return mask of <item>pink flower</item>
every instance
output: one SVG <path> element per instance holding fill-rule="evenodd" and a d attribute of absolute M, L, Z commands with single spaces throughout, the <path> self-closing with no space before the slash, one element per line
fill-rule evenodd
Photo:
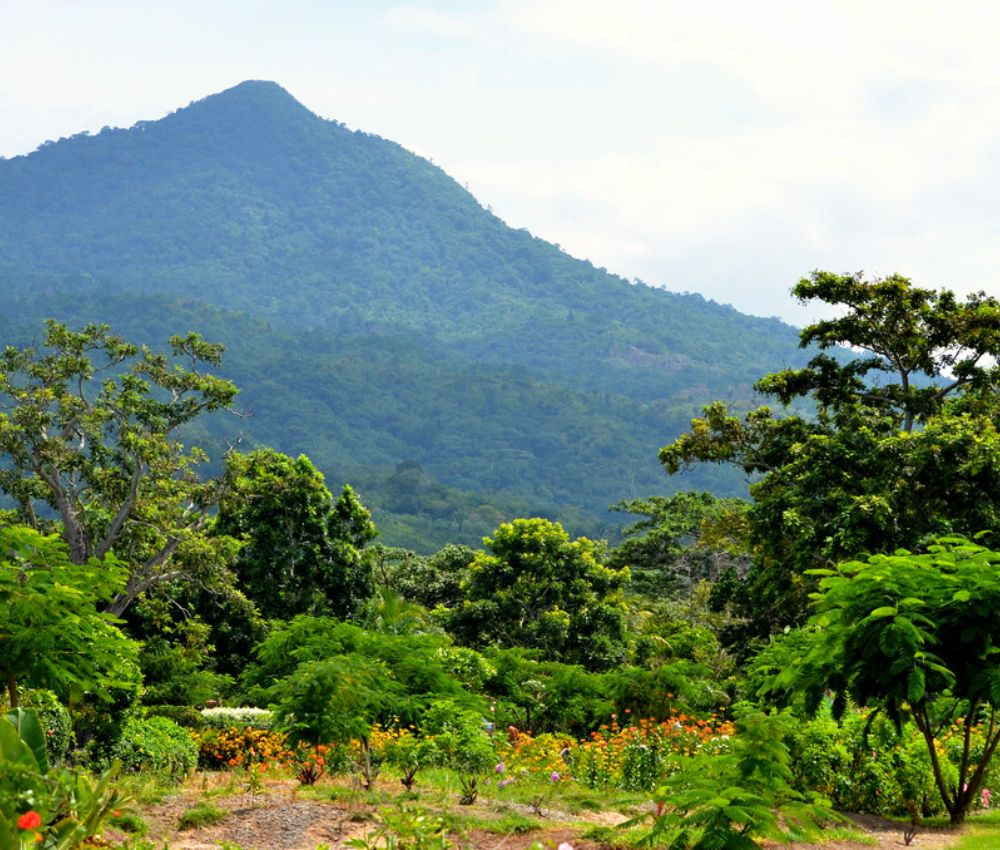
<path fill-rule="evenodd" d="M 496 774 L 503 774 L 505 771 L 505 766 L 503 762 L 501 762 L 496 765 L 494 769 Z"/>
<path fill-rule="evenodd" d="M 560 773 L 553 771 L 550 776 L 550 780 L 553 782 L 559 782 L 561 779 Z"/>
<path fill-rule="evenodd" d="M 983 788 L 980 797 L 980 801 L 982 808 L 989 808 L 991 800 L 992 793 L 989 788 Z"/>
<path fill-rule="evenodd" d="M 574 850 L 573 846 L 567 842 L 563 842 L 558 846 L 557 850 Z"/>

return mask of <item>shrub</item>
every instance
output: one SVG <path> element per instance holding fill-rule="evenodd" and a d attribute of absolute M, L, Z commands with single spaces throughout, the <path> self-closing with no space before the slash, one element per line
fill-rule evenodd
<path fill-rule="evenodd" d="M 180 779 L 196 767 L 198 760 L 198 748 L 189 732 L 164 716 L 145 719 L 134 718 L 126 722 L 119 740 L 112 749 L 112 756 L 121 762 L 123 769 L 131 771 L 148 770 L 175 779 Z"/>
<path fill-rule="evenodd" d="M 912 723 L 904 723 L 898 731 L 889 719 L 881 715 L 869 717 L 870 711 L 850 711 L 838 724 L 831 719 L 828 711 L 811 721 L 798 724 L 789 742 L 793 755 L 792 767 L 795 787 L 801 791 L 817 791 L 829 797 L 836 809 L 889 816 L 922 817 L 943 813 L 944 808 L 936 789 L 932 768 L 923 738 Z M 954 753 L 949 749 L 950 737 L 946 732 L 936 747 L 943 774 L 951 784 L 957 781 L 957 767 L 950 757 L 960 756 L 960 748 Z"/>
<path fill-rule="evenodd" d="M 200 714 L 205 726 L 219 729 L 242 728 L 250 728 L 268 730 L 272 728 L 272 712 L 265 709 L 253 707 L 217 707 L 201 709 Z"/>
<path fill-rule="evenodd" d="M 50 764 L 57 766 L 65 761 L 73 737 L 71 719 L 68 711 L 52 691 L 41 689 L 28 691 L 20 697 L 20 706 L 34 710 L 42 726 L 45 736 L 46 750 Z"/>
<path fill-rule="evenodd" d="M 166 717 L 179 725 L 189 729 L 200 729 L 207 725 L 205 720 L 200 711 L 192 707 L 173 705 L 156 705 L 144 707 L 144 717 Z"/>
<path fill-rule="evenodd" d="M 287 754 L 286 737 L 284 733 L 248 727 L 232 727 L 223 729 L 207 728 L 193 732 L 192 736 L 197 746 L 198 762 L 201 767 L 211 769 L 223 769 L 246 763 L 256 763 L 284 758 Z"/>

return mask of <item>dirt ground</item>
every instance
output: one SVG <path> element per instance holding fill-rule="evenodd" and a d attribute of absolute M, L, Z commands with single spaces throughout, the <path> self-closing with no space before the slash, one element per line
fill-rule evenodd
<path fill-rule="evenodd" d="M 318 845 L 326 845 L 333 850 L 346 847 L 348 839 L 365 836 L 373 830 L 372 817 L 375 806 L 303 799 L 295 795 L 295 781 L 268 781 L 266 793 L 252 804 L 248 795 L 241 793 L 220 793 L 210 798 L 214 804 L 230 812 L 217 823 L 194 829 L 180 830 L 176 826 L 182 813 L 201 799 L 206 784 L 190 783 L 183 792 L 155 805 L 142 807 L 143 816 L 150 825 L 150 838 L 157 845 L 167 843 L 172 850 L 218 850 L 221 842 L 231 842 L 246 850 L 315 850 Z M 457 845 L 480 850 L 523 850 L 537 841 L 550 850 L 567 841 L 577 850 L 600 850 L 600 844 L 579 838 L 589 825 L 613 825 L 625 818 L 615 813 L 582 813 L 562 816 L 551 812 L 543 829 L 518 835 L 502 835 L 479 831 L 455 837 Z M 867 836 L 867 842 L 836 840 L 819 845 L 826 850 L 870 850 L 874 848 L 900 848 L 905 846 L 902 828 L 894 822 L 871 816 L 859 815 L 852 818 L 859 832 Z M 917 850 L 944 850 L 956 842 L 955 835 L 946 829 L 920 828 L 908 846 Z M 766 850 L 816 850 L 817 845 L 764 843 Z M 480 805 L 466 811 L 488 817 L 490 806 Z"/>

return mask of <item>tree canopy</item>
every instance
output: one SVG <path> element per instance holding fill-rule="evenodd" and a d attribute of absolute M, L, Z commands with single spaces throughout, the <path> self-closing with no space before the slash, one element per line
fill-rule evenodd
<path fill-rule="evenodd" d="M 1000 351 L 1000 303 L 980 292 L 960 302 L 951 292 L 922 290 L 897 275 L 883 280 L 816 272 L 793 290 L 800 298 L 838 304 L 845 315 L 809 326 L 802 333 L 802 345 L 850 345 L 859 356 L 818 354 L 804 370 L 788 370 L 763 377 L 756 387 L 788 403 L 803 395 L 814 405 L 812 413 L 786 411 L 780 418 L 768 407 L 758 407 L 739 419 L 720 402 L 709 405 L 687 433 L 660 451 L 660 460 L 670 473 L 696 462 L 732 463 L 754 478 L 748 531 L 755 558 L 743 599 L 753 627 L 764 633 L 804 618 L 811 581 L 804 572 L 864 552 L 883 552 L 952 532 L 968 534 L 1000 527 L 1000 412 L 995 401 L 999 374 L 993 360 Z"/>
<path fill-rule="evenodd" d="M 474 646 L 527 647 L 541 649 L 549 659 L 581 664 L 592 669 L 605 669 L 623 661 L 629 653 L 625 635 L 625 608 L 622 593 L 629 580 L 629 570 L 606 567 L 601 547 L 584 537 L 572 540 L 560 524 L 542 518 L 520 519 L 501 525 L 492 537 L 483 541 L 491 553 L 478 552 L 468 567 L 468 577 L 463 583 L 466 599 L 453 610 L 450 628 L 463 640 Z"/>
<path fill-rule="evenodd" d="M 371 558 L 364 548 L 377 534 L 370 515 L 350 486 L 345 486 L 336 501 L 326 487 L 323 476 L 305 455 L 294 459 L 268 448 L 245 454 L 231 453 L 227 459 L 225 492 L 221 500 L 214 532 L 246 541 L 234 562 L 238 585 L 267 617 L 289 619 L 298 614 L 330 614 L 344 618 L 356 613 L 373 591 Z"/>
<path fill-rule="evenodd" d="M 206 459 L 202 450 L 185 448 L 175 433 L 203 413 L 229 407 L 237 392 L 233 383 L 201 370 L 203 365 L 218 366 L 223 349 L 193 333 L 170 338 L 170 354 L 158 353 L 112 334 L 106 325 L 88 325 L 76 332 L 51 319 L 46 325 L 43 347 L 7 347 L 0 357 L 0 489 L 14 500 L 18 520 L 40 531 L 57 530 L 65 540 L 71 560 L 78 564 L 113 553 L 129 567 L 127 581 L 108 608 L 119 614 L 145 589 L 181 575 L 214 570 L 224 558 L 219 551 L 232 548 L 223 537 L 210 541 L 204 534 L 210 509 L 219 496 L 218 481 L 200 479 L 196 468 Z"/>

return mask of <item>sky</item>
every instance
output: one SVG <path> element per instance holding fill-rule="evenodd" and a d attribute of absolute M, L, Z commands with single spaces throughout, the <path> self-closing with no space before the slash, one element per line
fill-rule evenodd
<path fill-rule="evenodd" d="M 905 275 L 921 286 L 1000 294 L 994 275 L 1000 259 L 1000 4 L 911 0 L 718 0 L 430 0 L 423 2 L 320 0 L 117 0 L 0 0 L 0 156 L 26 154 L 45 140 L 153 119 L 246 79 L 273 79 L 317 114 L 393 140 L 438 164 L 501 218 L 623 277 L 705 296 L 753 315 L 776 316 L 800 326 L 823 313 L 795 303 L 788 290 L 812 269 Z"/>

